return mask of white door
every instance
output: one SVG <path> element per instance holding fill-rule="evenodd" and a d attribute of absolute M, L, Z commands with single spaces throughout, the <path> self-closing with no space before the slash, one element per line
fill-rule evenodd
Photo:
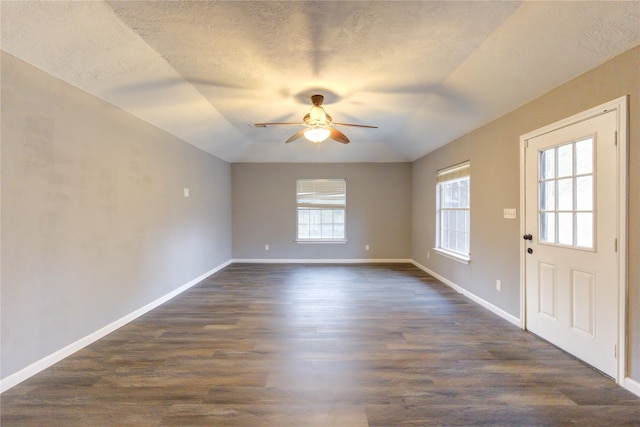
<path fill-rule="evenodd" d="M 616 137 L 617 113 L 612 111 L 527 140 L 525 154 L 525 267 L 526 328 L 612 377 L 617 377 L 617 355 L 619 307 L 617 232 L 617 154 Z"/>

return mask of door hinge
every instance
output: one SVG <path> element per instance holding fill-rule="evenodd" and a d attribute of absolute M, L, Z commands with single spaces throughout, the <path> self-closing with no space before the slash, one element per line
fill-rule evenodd
<path fill-rule="evenodd" d="M 617 252 L 618 252 L 618 240 L 616 237 L 614 240 L 614 251 Z"/>
<path fill-rule="evenodd" d="M 617 345 L 614 345 L 614 358 L 618 359 L 617 358 Z"/>
<path fill-rule="evenodd" d="M 618 146 L 618 132 L 616 131 L 614 131 L 614 145 Z"/>
<path fill-rule="evenodd" d="M 528 140 L 525 140 L 524 143 L 524 147 L 525 149 L 528 148 Z"/>

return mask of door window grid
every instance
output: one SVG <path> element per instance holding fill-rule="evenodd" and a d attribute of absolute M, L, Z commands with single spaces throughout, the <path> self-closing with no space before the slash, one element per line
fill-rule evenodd
<path fill-rule="evenodd" d="M 593 248 L 594 234 L 593 208 L 594 192 L 593 157 L 593 138 L 589 137 L 570 143 L 547 149 L 539 153 L 539 242 L 591 249 Z"/>

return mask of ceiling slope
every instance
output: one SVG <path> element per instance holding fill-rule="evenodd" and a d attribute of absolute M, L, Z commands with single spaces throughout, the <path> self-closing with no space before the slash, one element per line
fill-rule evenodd
<path fill-rule="evenodd" d="M 640 43 L 640 2 L 350 2 L 242 2 L 162 1 L 63 2 L 1 2 L 3 50 L 206 151 L 231 162 L 372 162 L 413 160 L 506 113 Z M 301 121 L 311 106 L 308 97 L 316 92 L 325 95 L 325 110 L 338 122 L 378 125 L 378 129 L 340 128 L 352 141 L 347 146 L 329 141 L 315 145 L 301 139 L 285 146 L 284 141 L 299 129 L 295 127 L 254 128 L 253 122 Z"/>

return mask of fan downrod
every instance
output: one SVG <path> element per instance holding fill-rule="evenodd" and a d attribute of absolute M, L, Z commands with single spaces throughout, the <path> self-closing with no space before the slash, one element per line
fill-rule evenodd
<path fill-rule="evenodd" d="M 316 106 L 320 106 L 322 105 L 324 100 L 324 96 L 319 94 L 316 94 L 311 96 L 311 100 L 313 105 Z"/>

